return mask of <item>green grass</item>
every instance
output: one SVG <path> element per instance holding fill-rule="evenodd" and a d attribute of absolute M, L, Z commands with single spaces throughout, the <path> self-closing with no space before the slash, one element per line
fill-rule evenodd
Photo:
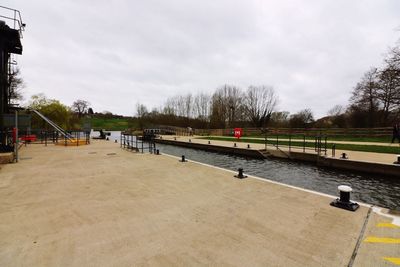
<path fill-rule="evenodd" d="M 121 131 L 126 129 L 129 128 L 129 120 L 126 118 L 91 118 L 91 125 L 93 129 L 103 129 L 111 131 Z"/>
<path fill-rule="evenodd" d="M 343 150 L 359 151 L 366 152 L 384 153 L 395 154 L 400 154 L 400 146 L 396 145 L 390 146 L 368 145 L 344 144 L 336 144 L 336 149 Z M 212 140 L 225 141 L 251 143 L 255 143 L 264 144 L 264 139 L 260 139 L 242 138 L 238 140 L 232 137 L 202 137 L 201 139 Z M 290 146 L 303 147 L 303 142 L 292 141 Z M 279 141 L 279 145 L 285 146 L 289 146 L 289 141 Z M 306 140 L 305 145 L 307 147 L 314 147 L 314 142 L 307 142 Z M 331 141 L 328 141 L 327 146 L 328 150 L 332 149 L 333 143 L 328 143 Z M 274 144 L 277 143 L 273 140 L 268 140 L 268 144 Z"/>

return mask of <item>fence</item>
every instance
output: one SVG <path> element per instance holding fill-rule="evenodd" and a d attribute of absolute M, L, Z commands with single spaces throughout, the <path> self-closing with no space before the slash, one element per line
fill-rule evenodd
<path fill-rule="evenodd" d="M 310 150 L 316 152 L 319 156 L 323 153 L 327 156 L 328 141 L 328 137 L 324 135 L 313 136 L 313 139 L 307 138 L 306 139 L 306 135 L 302 135 L 301 139 L 297 134 L 295 140 L 291 134 L 286 135 L 282 138 L 279 134 L 269 135 L 268 131 L 264 131 L 264 139 L 265 149 L 268 150 L 268 145 L 272 145 L 277 149 L 283 148 L 288 148 L 289 152 L 293 149 L 297 149 L 303 152 L 310 151 Z"/>
<path fill-rule="evenodd" d="M 134 150 L 138 152 L 144 153 L 145 150 L 147 150 L 151 153 L 156 153 L 156 144 L 154 141 L 154 136 L 149 136 L 145 135 L 141 136 L 136 135 L 127 133 L 121 133 L 120 138 L 120 147 L 126 149 L 130 150 Z"/>
<path fill-rule="evenodd" d="M 69 130 L 65 132 L 69 135 L 62 135 L 57 131 L 52 130 L 48 130 L 34 129 L 36 130 L 23 131 L 19 131 L 19 136 L 20 142 L 26 145 L 29 144 L 44 144 L 46 147 L 48 144 L 52 144 L 68 146 L 74 146 L 85 145 L 90 144 L 90 132 L 79 130 Z"/>
<path fill-rule="evenodd" d="M 392 127 L 384 127 L 382 128 L 267 128 L 267 130 L 270 134 L 270 135 L 274 134 L 278 135 L 287 136 L 305 135 L 307 137 L 312 137 L 322 135 L 332 137 L 388 137 L 392 135 Z M 195 129 L 193 134 L 200 135 L 227 136 L 232 136 L 234 128 L 227 128 L 225 129 Z M 251 137 L 252 136 L 257 136 L 261 137 L 265 132 L 263 128 L 243 128 L 243 136 Z"/>

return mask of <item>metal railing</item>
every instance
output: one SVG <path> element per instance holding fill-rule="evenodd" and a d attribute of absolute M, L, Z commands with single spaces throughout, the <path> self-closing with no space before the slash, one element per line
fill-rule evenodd
<path fill-rule="evenodd" d="M 146 138 L 146 136 L 140 136 L 128 133 L 121 133 L 120 140 L 120 146 L 121 148 L 133 151 L 144 153 L 145 150 L 148 150 L 150 154 L 151 153 L 156 153 L 156 144 L 154 140 L 154 138 Z"/>
<path fill-rule="evenodd" d="M 328 141 L 328 137 L 325 135 L 319 134 L 321 135 L 314 136 L 313 141 L 309 139 L 311 137 L 304 134 L 300 136 L 296 134 L 294 139 L 291 133 L 282 136 L 274 132 L 267 129 L 263 129 L 264 136 L 264 140 L 265 150 L 267 150 L 269 145 L 271 145 L 277 149 L 281 150 L 283 152 L 280 148 L 288 148 L 290 153 L 293 149 L 297 149 L 305 153 L 307 150 L 315 152 L 319 155 L 327 155 Z"/>
<path fill-rule="evenodd" d="M 308 138 L 320 135 L 328 136 L 333 138 L 360 137 L 391 137 L 393 128 L 391 127 L 382 127 L 378 128 L 268 128 L 269 132 L 281 135 L 292 135 L 292 137 L 297 136 L 305 136 Z M 225 129 L 194 129 L 194 133 L 200 135 L 230 136 L 233 134 L 234 128 L 227 128 Z M 243 128 L 243 137 L 261 136 L 263 132 L 263 128 Z"/>
<path fill-rule="evenodd" d="M 48 118 L 46 117 L 38 111 L 34 109 L 29 109 L 36 114 L 51 126 L 60 134 L 63 136 L 64 136 L 64 138 L 69 140 L 72 141 L 73 137 L 66 131 L 60 127 L 55 123 Z"/>
<path fill-rule="evenodd" d="M 46 146 L 50 144 L 54 144 L 68 146 L 77 146 L 90 144 L 90 132 L 79 130 L 72 130 L 66 131 L 67 135 L 61 135 L 58 131 L 50 130 L 37 129 L 33 130 L 28 130 L 30 131 L 25 130 L 19 131 L 19 136 L 20 142 L 26 146 L 28 144 L 41 144 Z M 69 138 L 66 137 L 68 134 Z"/>
<path fill-rule="evenodd" d="M 16 30 L 18 30 L 21 40 L 23 37 L 22 32 L 26 29 L 24 29 L 26 25 L 27 24 L 23 23 L 21 15 L 19 10 L 14 9 L 3 6 L 0 6 L 0 18 L 4 19 L 8 21 L 11 21 L 11 25 L 8 25 L 11 27 Z"/>

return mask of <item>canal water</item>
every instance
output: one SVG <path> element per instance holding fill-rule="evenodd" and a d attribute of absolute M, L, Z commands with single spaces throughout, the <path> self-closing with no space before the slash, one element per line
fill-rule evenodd
<path fill-rule="evenodd" d="M 161 144 L 157 144 L 157 148 L 160 149 L 160 152 L 180 157 L 182 154 L 188 159 L 235 171 L 239 168 L 244 168 L 244 173 L 295 186 L 316 191 L 333 195 L 338 195 L 337 188 L 338 185 L 350 185 L 353 189 L 351 197 L 354 200 L 363 202 L 395 210 L 400 210 L 400 183 L 399 178 L 378 176 L 352 172 L 342 171 L 318 167 L 312 164 L 279 159 L 257 159 L 211 152 L 206 151 Z"/>

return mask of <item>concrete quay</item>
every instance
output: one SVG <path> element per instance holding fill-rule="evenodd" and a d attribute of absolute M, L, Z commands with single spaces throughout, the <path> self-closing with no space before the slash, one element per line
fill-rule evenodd
<path fill-rule="evenodd" d="M 272 157 L 289 159 L 301 161 L 313 162 L 321 166 L 353 171 L 364 172 L 372 174 L 400 177 L 400 165 L 393 162 L 397 160 L 397 155 L 391 154 L 340 150 L 336 150 L 335 155 L 332 155 L 332 151 L 327 151 L 326 156 L 323 152 L 319 157 L 316 152 L 309 150 L 304 151 L 300 148 L 292 147 L 290 151 L 287 147 L 279 147 L 279 149 L 269 144 L 266 151 L 264 144 L 213 140 L 209 141 L 205 139 L 199 139 L 194 136 L 163 136 L 155 142 L 207 150 L 217 152 L 234 154 L 258 158 Z M 348 159 L 340 159 L 342 153 L 348 154 Z M 246 147 L 250 144 L 250 148 Z"/>
<path fill-rule="evenodd" d="M 304 190 L 251 176 L 246 179 L 233 178 L 233 172 L 194 162 L 179 162 L 178 158 L 166 155 L 142 154 L 120 149 L 118 144 L 105 141 L 93 141 L 91 145 L 74 147 L 47 146 L 33 145 L 20 148 L 20 163 L 0 166 L 0 266 L 238 266 L 394 266 L 400 259 L 400 219 L 387 210 L 363 205 L 354 213 L 328 205 L 334 197 Z"/>

